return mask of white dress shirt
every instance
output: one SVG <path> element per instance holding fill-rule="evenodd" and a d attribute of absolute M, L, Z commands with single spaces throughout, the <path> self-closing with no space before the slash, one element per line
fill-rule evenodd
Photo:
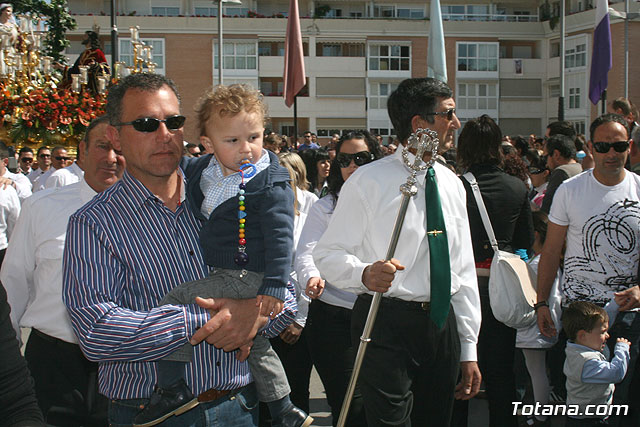
<path fill-rule="evenodd" d="M 8 186 L 4 189 L 0 188 L 0 250 L 7 248 L 9 240 L 12 234 L 20 213 L 20 201 L 16 191 L 12 186 Z"/>
<path fill-rule="evenodd" d="M 313 277 L 320 277 L 324 279 L 314 262 L 312 254 L 317 242 L 326 230 L 334 210 L 335 198 L 330 194 L 312 204 L 300 237 L 296 251 L 297 255 L 295 264 L 297 273 L 301 279 L 301 283 L 304 287 L 303 292 L 309 279 Z M 319 299 L 328 304 L 348 309 L 352 309 L 356 299 L 356 294 L 340 289 L 325 281 L 325 288 Z"/>
<path fill-rule="evenodd" d="M 96 193 L 84 180 L 68 186 L 44 190 L 39 192 L 24 202 L 21 214 L 17 223 L 0 272 L 0 279 L 6 289 L 11 310 L 11 321 L 19 336 L 19 327 L 29 327 L 36 328 L 46 334 L 71 343 L 77 343 L 66 308 L 62 301 L 62 259 L 68 220 L 71 215 L 94 197 Z"/>
<path fill-rule="evenodd" d="M 398 149 L 395 154 L 359 168 L 342 187 L 339 199 L 327 230 L 319 241 L 313 253 L 314 260 L 323 277 L 337 287 L 357 294 L 370 292 L 362 283 L 362 274 L 366 266 L 385 258 L 402 197 L 398 187 L 406 182 L 409 172 L 402 162 L 402 150 Z M 461 345 L 461 361 L 477 361 L 476 347 L 481 319 L 480 302 L 466 204 L 466 194 L 460 179 L 446 167 L 436 162 L 434 166 L 447 233 L 451 271 L 451 302 L 455 313 Z M 425 170 L 417 175 L 418 194 L 410 200 L 394 257 L 404 266 L 406 270 L 398 271 L 391 287 L 384 296 L 419 302 L 430 301 L 429 273 L 430 269 L 428 242 L 426 238 Z"/>
<path fill-rule="evenodd" d="M 45 189 L 45 184 L 47 180 L 57 169 L 50 167 L 47 171 L 43 172 L 40 169 L 36 170 L 33 179 L 31 179 L 32 185 L 32 189 L 33 193 L 37 192 L 41 190 Z"/>
<path fill-rule="evenodd" d="M 15 189 L 19 198 L 21 202 L 27 198 L 32 195 L 32 185 L 29 179 L 24 175 L 20 173 L 13 173 L 6 169 L 3 177 L 11 179 L 15 184 Z"/>
<path fill-rule="evenodd" d="M 47 179 L 45 183 L 45 188 L 49 188 L 60 187 L 72 184 L 78 182 L 84 177 L 84 172 L 77 164 L 75 161 L 73 164 L 67 167 L 60 169 L 54 171 Z"/>

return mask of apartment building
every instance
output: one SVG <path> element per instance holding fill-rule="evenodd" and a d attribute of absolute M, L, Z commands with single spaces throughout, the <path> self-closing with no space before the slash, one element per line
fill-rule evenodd
<path fill-rule="evenodd" d="M 406 0 L 400 3 L 377 0 L 299 0 L 308 87 L 298 98 L 298 131 L 310 130 L 323 137 L 345 129 L 367 129 L 384 136 L 394 134 L 385 109 L 387 95 L 405 78 L 426 76 L 430 4 L 424 1 Z M 546 124 L 557 119 L 560 90 L 560 64 L 559 1 L 521 0 L 490 1 L 474 0 L 451 1 L 441 0 L 444 26 L 449 85 L 454 89 L 459 116 L 463 122 L 486 113 L 497 119 L 505 134 L 543 134 Z M 188 118 L 185 134 L 187 140 L 197 142 L 197 136 L 192 109 L 198 97 L 218 79 L 217 31 L 217 0 L 120 0 L 118 4 L 119 60 L 132 62 L 129 27 L 138 25 L 141 39 L 152 46 L 156 71 L 171 77 L 180 88 L 184 110 Z M 241 0 L 241 4 L 223 3 L 223 83 L 248 83 L 261 90 L 269 106 L 272 129 L 289 136 L 293 131 L 293 109 L 285 106 L 282 97 L 285 29 L 289 0 Z M 588 133 L 588 125 L 599 112 L 588 100 L 589 75 L 595 14 L 591 0 L 566 0 L 565 89 L 565 118 L 573 122 L 581 133 Z M 78 23 L 78 29 L 68 35 L 72 43 L 67 53 L 72 61 L 82 50 L 82 34 L 97 24 L 108 58 L 110 53 L 110 2 L 106 0 L 69 0 L 69 8 Z M 614 65 L 609 75 L 608 100 L 624 95 L 624 20 L 611 17 Z M 633 77 L 640 71 L 640 59 L 630 55 L 629 97 L 640 104 L 640 86 Z M 629 21 L 630 47 L 640 42 L 640 23 Z M 615 10 L 624 11 L 624 2 L 609 2 Z M 631 12 L 640 12 L 638 2 L 631 2 Z"/>

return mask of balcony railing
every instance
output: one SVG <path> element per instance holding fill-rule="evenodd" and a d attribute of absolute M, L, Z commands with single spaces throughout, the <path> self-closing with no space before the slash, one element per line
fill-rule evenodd
<path fill-rule="evenodd" d="M 538 15 L 518 15 L 496 14 L 472 14 L 462 13 L 458 14 L 454 13 L 443 13 L 442 16 L 443 20 L 456 21 L 485 21 L 508 22 L 538 22 Z"/>

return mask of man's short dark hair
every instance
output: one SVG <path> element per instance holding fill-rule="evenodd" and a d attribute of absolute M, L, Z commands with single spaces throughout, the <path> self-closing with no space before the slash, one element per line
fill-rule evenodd
<path fill-rule="evenodd" d="M 41 156 L 40 155 L 43 150 L 49 150 L 50 152 L 50 147 L 46 146 L 42 146 L 38 148 L 37 152 L 37 156 Z"/>
<path fill-rule="evenodd" d="M 83 135 L 83 140 L 85 143 L 85 149 L 86 151 L 89 147 L 90 140 L 89 137 L 90 133 L 98 126 L 102 124 L 109 124 L 109 120 L 106 114 L 93 119 L 90 124 L 86 130 L 84 136 Z"/>
<path fill-rule="evenodd" d="M 57 151 L 65 150 L 65 151 L 67 150 L 66 147 L 62 146 L 56 146 L 51 149 L 52 158 Z"/>
<path fill-rule="evenodd" d="M 630 131 L 628 123 L 625 118 L 621 115 L 613 113 L 608 113 L 602 115 L 598 117 L 592 122 L 590 126 L 590 130 L 591 140 L 593 140 L 596 129 L 600 126 L 606 123 L 619 123 L 625 128 L 627 137 L 629 139 Z"/>
<path fill-rule="evenodd" d="M 23 153 L 33 153 L 33 151 L 30 147 L 26 147 L 26 146 L 20 149 L 18 153 L 19 155 L 19 157 L 21 157 Z"/>
<path fill-rule="evenodd" d="M 9 151 L 8 147 L 5 143 L 0 141 L 0 158 L 1 160 L 5 159 L 9 157 Z"/>
<path fill-rule="evenodd" d="M 166 85 L 172 90 L 180 103 L 180 97 L 175 83 L 170 79 L 160 74 L 146 73 L 134 73 L 122 79 L 115 85 L 110 88 L 107 97 L 106 113 L 110 124 L 115 126 L 121 122 L 122 105 L 122 101 L 126 93 L 130 89 L 134 89 L 149 92 L 156 92 Z"/>
<path fill-rule="evenodd" d="M 570 304 L 562 313 L 562 325 L 569 339 L 574 342 L 580 329 L 590 333 L 599 323 L 608 324 L 608 315 L 604 309 L 594 304 L 583 301 L 578 301 Z"/>
<path fill-rule="evenodd" d="M 567 121 L 557 121 L 549 124 L 547 127 L 549 130 L 549 136 L 558 135 L 565 135 L 570 137 L 574 139 L 577 133 L 575 127 L 571 122 Z"/>
<path fill-rule="evenodd" d="M 405 142 L 412 132 L 411 119 L 418 114 L 430 123 L 434 123 L 435 117 L 426 113 L 433 113 L 438 106 L 440 100 L 451 98 L 453 93 L 450 87 L 445 83 L 439 80 L 432 78 L 412 78 L 402 81 L 394 92 L 388 97 L 387 104 L 388 113 L 398 138 L 399 142 Z"/>
<path fill-rule="evenodd" d="M 619 97 L 612 101 L 612 102 L 611 106 L 614 111 L 616 110 L 620 110 L 622 111 L 622 115 L 626 116 L 632 113 L 633 113 L 634 108 L 632 104 L 628 99 L 623 97 Z"/>
<path fill-rule="evenodd" d="M 513 145 L 520 153 L 520 155 L 524 156 L 527 152 L 529 149 L 529 144 L 527 139 L 522 136 L 518 135 L 511 137 L 511 138 Z"/>
<path fill-rule="evenodd" d="M 554 151 L 558 151 L 563 158 L 568 159 L 576 159 L 576 147 L 574 142 L 574 138 L 566 135 L 561 134 L 557 134 L 552 136 L 547 140 L 546 147 L 547 152 L 549 156 L 552 156 Z"/>

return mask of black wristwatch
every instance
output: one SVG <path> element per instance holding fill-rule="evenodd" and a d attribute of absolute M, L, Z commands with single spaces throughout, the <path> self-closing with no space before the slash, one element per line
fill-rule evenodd
<path fill-rule="evenodd" d="M 545 300 L 543 301 L 537 302 L 533 307 L 535 312 L 537 312 L 539 308 L 544 306 L 545 307 L 549 307 L 549 305 L 547 301 Z"/>

